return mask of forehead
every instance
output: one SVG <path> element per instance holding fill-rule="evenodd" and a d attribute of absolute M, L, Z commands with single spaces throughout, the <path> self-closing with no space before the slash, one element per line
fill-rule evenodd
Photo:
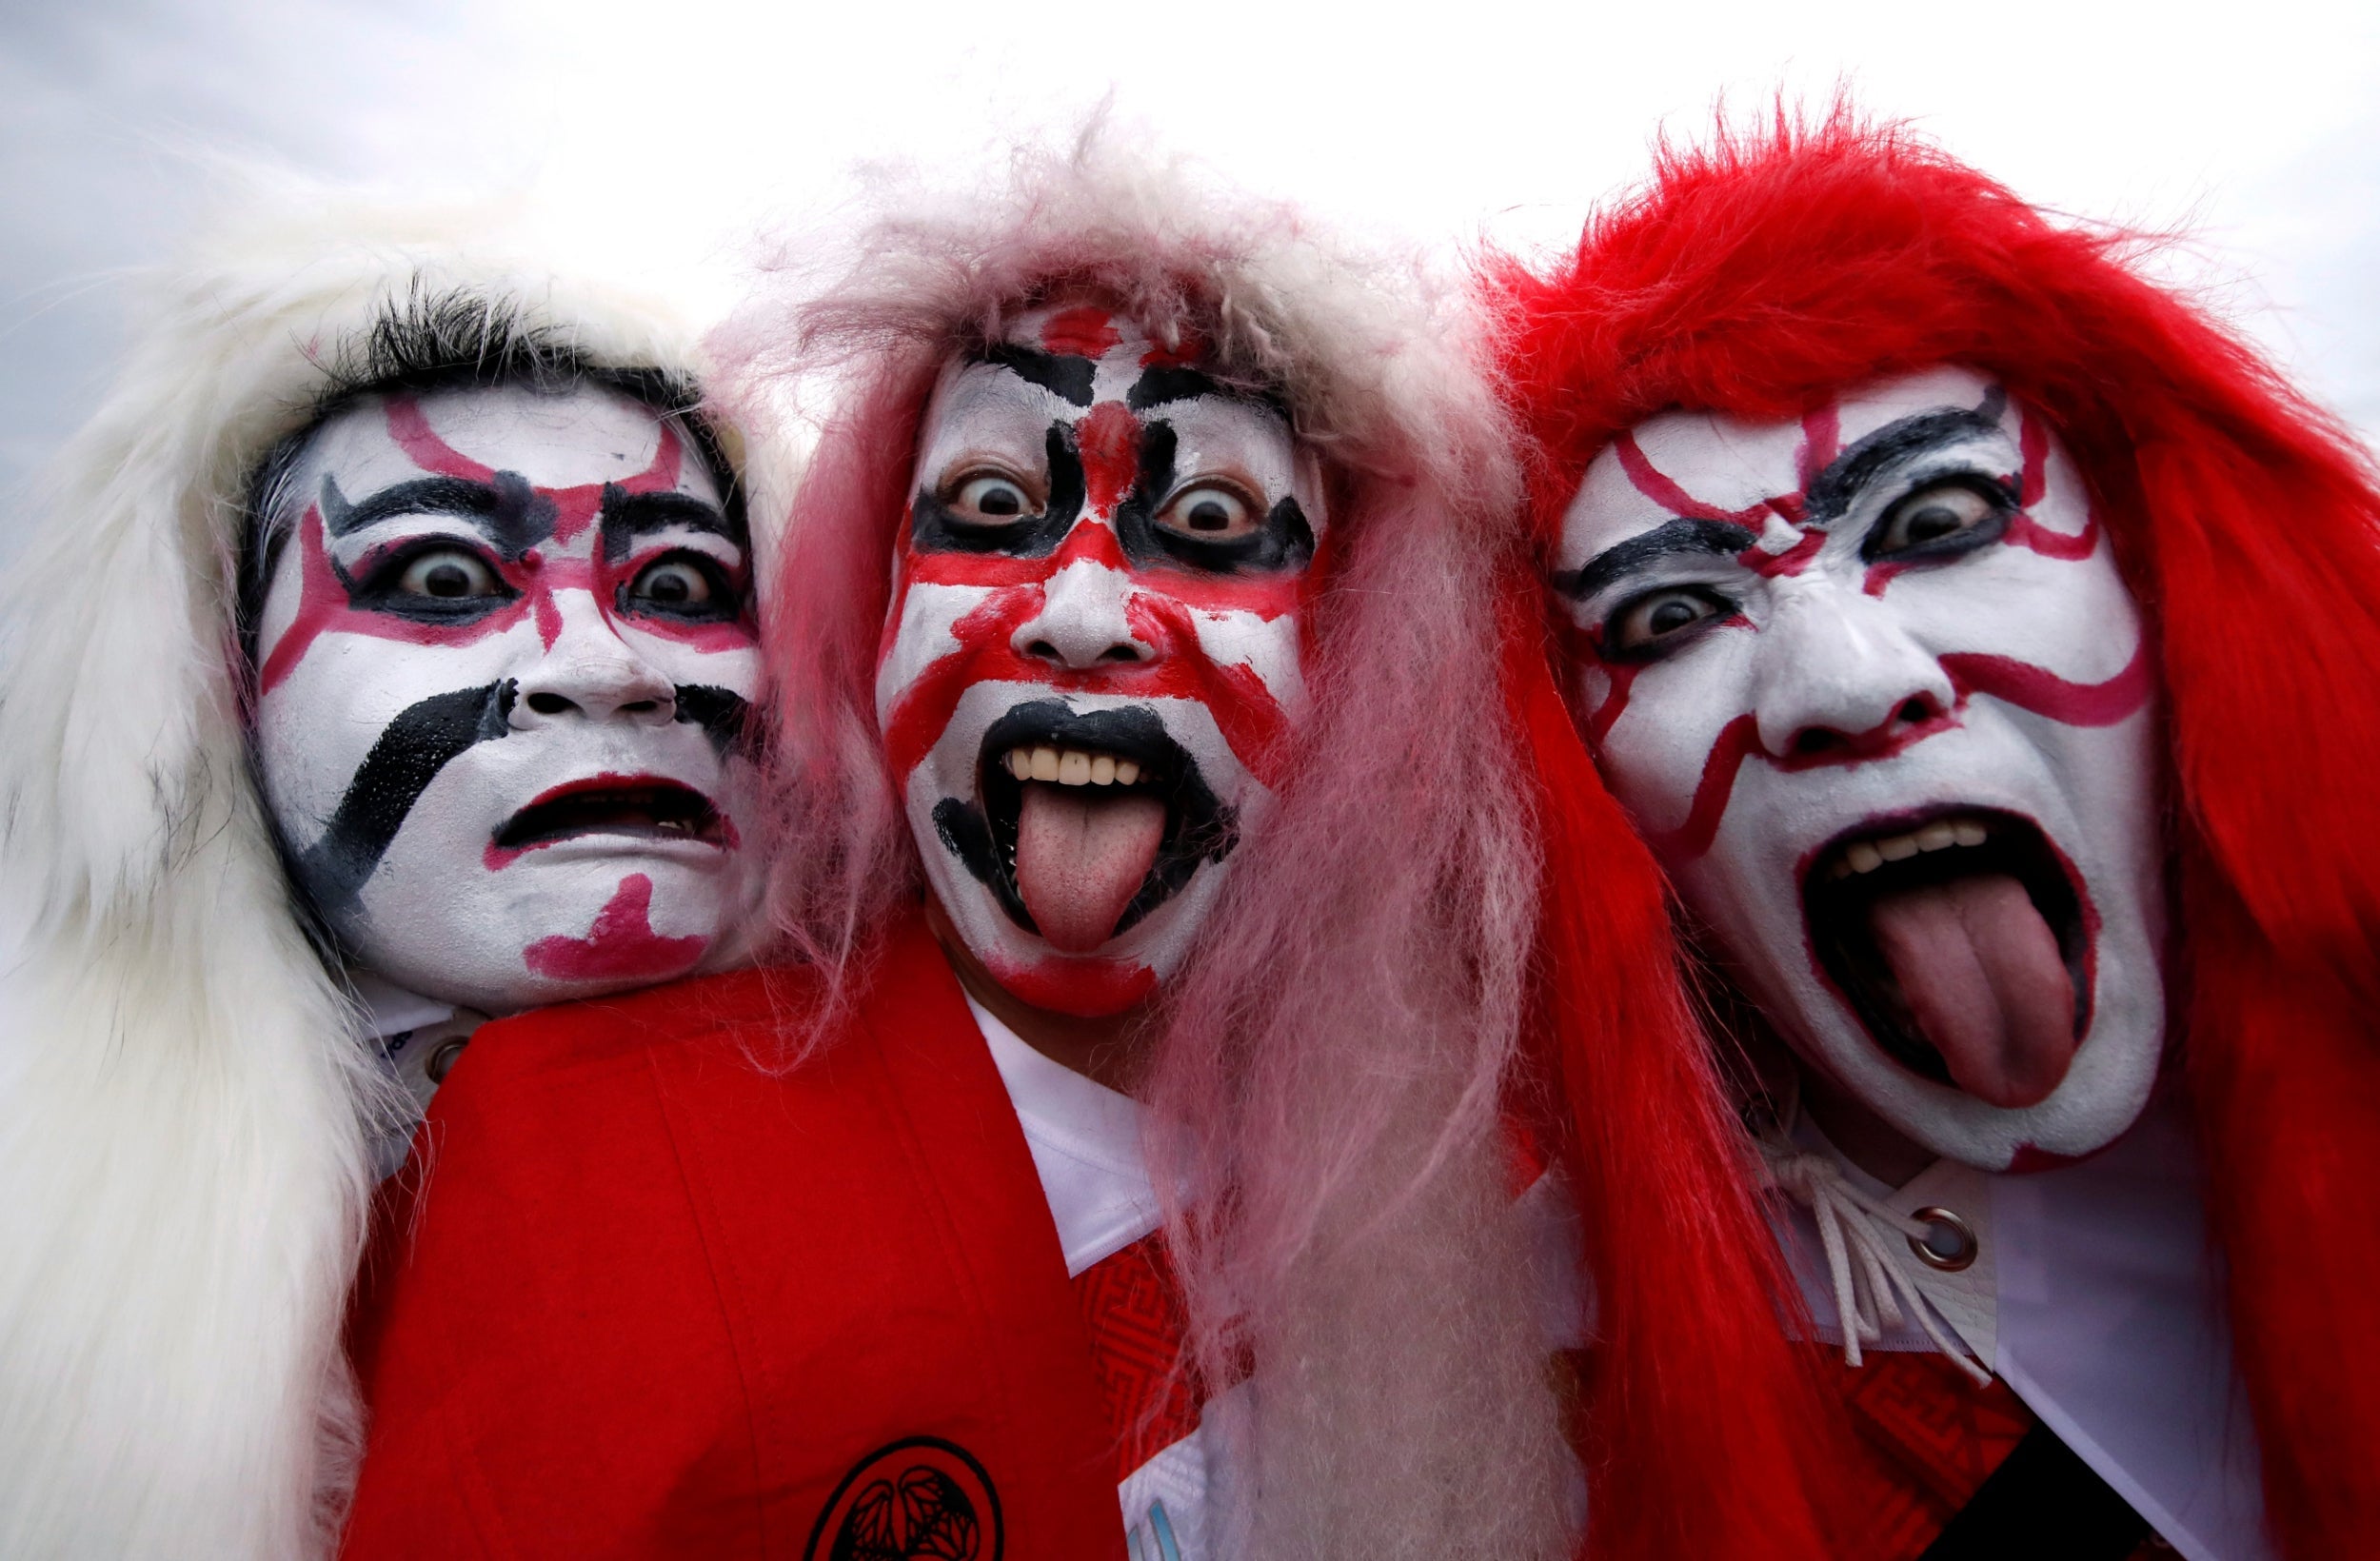
<path fill-rule="evenodd" d="M 367 395 L 331 416 L 309 438 L 297 464 L 300 493 L 311 489 L 310 474 L 330 473 L 351 498 L 431 473 L 459 476 L 469 465 L 517 473 L 536 488 L 564 488 L 625 480 L 646 470 L 657 455 L 664 414 L 610 385 L 585 383 L 556 392 L 521 385 L 450 387 L 412 396 Z M 713 474 L 688 440 L 676 490 L 716 504 L 721 499 Z"/>
<path fill-rule="evenodd" d="M 1820 451 L 1847 448 L 1879 428 L 1909 417 L 1947 407 L 1975 408 L 1993 388 L 1989 378 L 1961 366 L 1944 366 L 1854 386 L 1807 416 L 1756 423 L 1704 411 L 1671 411 L 1649 419 L 1629 432 L 1644 464 L 1714 511 L 1742 511 L 1801 489 L 1815 432 L 1819 436 Z M 1563 519 L 1560 566 L 1573 567 L 1616 543 L 1678 517 L 1676 504 L 1644 490 L 1661 485 L 1633 477 L 1616 441 L 1596 456 Z"/>

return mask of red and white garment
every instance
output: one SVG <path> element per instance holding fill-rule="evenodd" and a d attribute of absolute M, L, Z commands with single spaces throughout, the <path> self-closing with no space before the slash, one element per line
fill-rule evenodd
<path fill-rule="evenodd" d="M 1136 1101 L 1040 1054 L 970 996 L 968 1003 L 1014 1105 L 1048 1202 L 1076 1296 L 1081 1306 L 1118 1448 L 1118 1492 L 1131 1561 L 1204 1561 L 1209 1555 L 1209 1494 L 1220 1480 L 1220 1441 L 1203 1424 L 1206 1405 L 1199 1387 L 1176 1370 L 1184 1340 L 1182 1305 L 1164 1243 L 1160 1206 L 1141 1154 L 1142 1109 Z"/>
<path fill-rule="evenodd" d="M 1943 1158 L 1896 1190 L 1853 1167 L 1805 1115 L 1792 1126 L 1793 1148 L 1824 1159 L 1850 1188 L 1904 1218 L 1927 1208 L 1951 1210 L 1973 1229 L 1976 1258 L 1961 1272 L 1943 1272 L 1917 1260 L 1896 1231 L 1875 1244 L 1909 1276 L 1939 1327 L 1991 1369 L 1993 1375 L 2189 1561 L 2266 1561 L 2276 1554 L 2264 1531 L 2258 1447 L 2246 1398 L 2234 1370 L 2222 1301 L 2223 1274 L 2205 1230 L 2199 1167 L 2178 1102 L 2160 1093 L 2133 1128 L 2101 1153 L 2068 1166 L 2028 1174 L 1988 1174 Z M 1839 1347 L 1845 1336 L 1815 1216 L 1798 1200 L 1772 1215 L 1819 1338 Z M 1922 1354 L 1938 1348 L 1916 1317 L 1861 1336 L 1862 1351 Z M 1882 1375 L 1897 1363 L 1869 1359 L 1867 1367 Z"/>

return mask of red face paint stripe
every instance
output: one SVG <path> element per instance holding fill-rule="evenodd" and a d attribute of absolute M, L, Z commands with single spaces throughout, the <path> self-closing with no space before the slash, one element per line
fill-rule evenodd
<path fill-rule="evenodd" d="M 1839 405 L 1832 404 L 1808 414 L 1802 420 L 1803 437 L 1795 462 L 1801 493 L 1805 495 L 1810 484 L 1840 454 Z M 1798 493 L 1795 497 L 1795 510 L 1800 508 Z"/>
<path fill-rule="evenodd" d="M 1121 337 L 1113 323 L 1110 311 L 1095 306 L 1083 306 L 1058 311 L 1045 322 L 1041 334 L 1042 349 L 1051 353 L 1097 360 L 1121 343 Z"/>
<path fill-rule="evenodd" d="M 900 697 L 883 723 L 887 761 L 897 784 L 905 789 L 909 777 L 941 739 L 966 689 L 986 682 L 1040 684 L 1061 692 L 1099 693 L 1136 699 L 1184 699 L 1206 707 L 1237 760 L 1268 787 L 1277 787 L 1286 719 L 1279 705 L 1252 667 L 1214 663 L 1196 648 L 1193 627 L 1180 605 L 1139 594 L 1126 604 L 1135 633 L 1160 652 L 1156 660 L 1139 666 L 1115 664 L 1076 672 L 1019 654 L 1012 644 L 1017 631 L 1041 610 L 1041 591 L 1000 592 L 955 622 L 951 631 L 960 647 L 930 663 Z"/>
<path fill-rule="evenodd" d="M 1078 447 L 1084 466 L 1088 514 L 1112 517 L 1117 505 L 1132 488 L 1138 474 L 1141 429 L 1140 423 L 1121 402 L 1101 402 L 1077 424 Z"/>
<path fill-rule="evenodd" d="M 2046 491 L 2046 459 L 2048 451 L 2048 436 L 2046 428 L 2038 420 L 2020 412 L 2019 444 L 2022 465 L 2019 492 L 2019 506 L 2028 509 L 2039 503 Z"/>
<path fill-rule="evenodd" d="M 334 631 L 422 645 L 464 645 L 504 632 L 518 623 L 530 607 L 526 598 L 464 624 L 426 622 L 395 615 L 355 609 L 327 552 L 318 507 L 309 505 L 299 526 L 300 601 L 293 620 L 265 658 L 258 674 L 259 696 L 271 693 L 290 674 L 321 635 Z"/>
<path fill-rule="evenodd" d="M 587 938 L 549 937 L 530 944 L 523 951 L 525 966 L 536 975 L 561 980 L 659 979 L 684 973 L 699 959 L 710 941 L 706 937 L 664 938 L 655 933 L 648 919 L 653 884 L 649 876 L 639 873 L 623 878 L 610 901 L 598 913 Z"/>
<path fill-rule="evenodd" d="M 1826 533 L 1815 530 L 1800 532 L 1793 546 L 1781 553 L 1772 553 L 1764 550 L 1756 543 L 1742 550 L 1735 557 L 1736 563 L 1760 578 L 1798 575 L 1815 560 L 1825 540 Z"/>
<path fill-rule="evenodd" d="M 1676 829 L 1650 835 L 1649 842 L 1664 860 L 1686 860 L 1707 854 L 1731 796 L 1736 776 L 1745 760 L 1760 749 L 1756 718 L 1748 712 L 1732 720 L 1721 731 L 1709 753 L 1686 821 Z"/>
<path fill-rule="evenodd" d="M 1643 454 L 1631 432 L 1620 434 L 1614 447 L 1620 464 L 1631 484 L 1643 496 L 1680 518 L 1715 521 L 1760 529 L 1758 518 L 1772 507 L 1765 501 L 1736 511 L 1724 510 L 1694 498 L 1674 481 L 1655 468 Z"/>
<path fill-rule="evenodd" d="M 491 484 L 495 478 L 496 470 L 461 454 L 437 435 L 412 397 L 390 396 L 385 405 L 385 425 L 391 439 L 416 465 L 434 474 Z"/>
<path fill-rule="evenodd" d="M 2072 725 L 2089 727 L 2113 725 L 2144 708 L 2153 689 L 2153 675 L 2145 636 L 2125 669 L 2101 683 L 2084 684 L 2069 682 L 2040 667 L 2014 659 L 1981 653 L 1949 653 L 1939 659 L 1962 699 L 1972 693 L 1986 695 L 2017 707 Z"/>

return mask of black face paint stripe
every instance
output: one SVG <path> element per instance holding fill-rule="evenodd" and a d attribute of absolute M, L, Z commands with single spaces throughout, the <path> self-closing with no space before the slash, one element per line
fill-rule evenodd
<path fill-rule="evenodd" d="M 1980 409 L 1945 408 L 1914 415 L 1882 426 L 1854 443 L 1812 480 L 1805 490 L 1804 526 L 1820 529 L 1844 516 L 1865 487 L 1881 473 L 1931 450 L 1969 439 L 2002 433 L 1989 396 Z"/>
<path fill-rule="evenodd" d="M 675 492 L 632 493 L 616 484 L 605 484 L 601 499 L 601 524 L 605 561 L 616 563 L 628 555 L 638 538 L 667 529 L 684 529 L 720 536 L 743 549 L 747 543 L 744 525 L 708 503 L 686 494 Z"/>
<path fill-rule="evenodd" d="M 378 522 L 411 514 L 443 514 L 469 520 L 507 560 L 518 562 L 529 548 L 552 536 L 559 510 L 551 499 L 540 493 L 518 472 L 499 471 L 488 484 L 452 477 L 433 477 L 393 484 L 353 503 L 347 502 L 330 474 L 324 475 L 320 497 L 325 528 L 331 537 L 344 537 Z"/>
<path fill-rule="evenodd" d="M 1092 405 L 1097 366 L 1090 358 L 1049 353 L 1005 342 L 988 346 L 980 354 L 980 361 L 1003 368 L 1078 406 L 1087 408 Z"/>
<path fill-rule="evenodd" d="M 1146 368 L 1126 393 L 1126 406 L 1136 413 L 1165 403 L 1205 397 L 1225 397 L 1229 394 L 1220 384 L 1203 371 L 1188 366 L 1160 365 Z"/>
<path fill-rule="evenodd" d="M 1585 601 L 1658 557 L 1678 553 L 1698 553 L 1733 557 L 1757 541 L 1757 534 L 1746 527 L 1727 523 L 1676 518 L 1653 529 L 1621 542 L 1597 555 L 1577 570 L 1557 572 L 1551 578 L 1554 589 L 1577 601 Z"/>
<path fill-rule="evenodd" d="M 359 894 L 422 794 L 445 765 L 476 743 L 506 737 L 514 685 L 509 681 L 432 696 L 402 711 L 381 734 L 347 789 L 323 836 L 298 858 L 298 875 L 324 914 L 336 914 L 353 908 Z"/>
<path fill-rule="evenodd" d="M 340 538 L 384 520 L 413 514 L 444 514 L 483 522 L 494 514 L 500 501 L 495 487 L 453 477 L 434 477 L 395 484 L 349 504 L 333 476 L 326 472 L 321 483 L 320 506 L 327 533 Z"/>
<path fill-rule="evenodd" d="M 723 760 L 731 752 L 744 750 L 752 736 L 749 701 L 731 690 L 711 685 L 676 685 L 675 692 L 675 720 L 700 725 Z"/>

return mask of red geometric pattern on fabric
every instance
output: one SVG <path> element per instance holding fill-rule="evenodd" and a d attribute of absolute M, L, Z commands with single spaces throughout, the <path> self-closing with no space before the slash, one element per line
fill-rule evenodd
<path fill-rule="evenodd" d="M 1859 1368 L 1845 1366 L 1835 1346 L 1822 1346 L 1825 1379 L 1842 1399 L 1857 1433 L 1848 1479 L 1864 1527 L 1851 1554 L 1864 1561 L 1914 1561 L 2035 1424 L 2035 1417 L 2002 1381 L 1979 1388 L 1947 1358 L 1935 1353 L 1870 1351 Z"/>
<path fill-rule="evenodd" d="M 1105 1395 L 1110 1426 L 1119 1445 L 1119 1481 L 1197 1429 L 1205 1395 L 1184 1364 L 1185 1313 L 1161 1232 L 1156 1232 L 1084 1270 L 1071 1281 L 1092 1337 L 1095 1372 Z"/>

